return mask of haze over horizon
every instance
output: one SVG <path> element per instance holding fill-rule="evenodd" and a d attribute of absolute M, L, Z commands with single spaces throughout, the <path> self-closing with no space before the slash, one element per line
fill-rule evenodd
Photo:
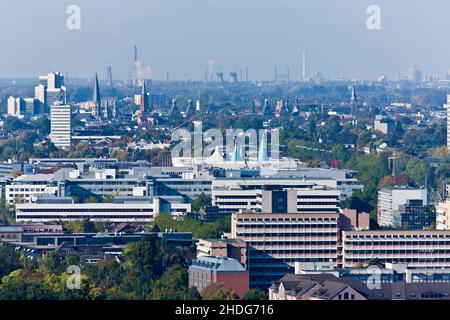
<path fill-rule="evenodd" d="M 450 68 L 450 42 L 443 30 L 450 30 L 450 2 L 443 0 L 433 0 L 431 5 L 419 0 L 399 0 L 394 2 L 386 0 L 347 0 L 337 6 L 334 0 L 313 1 L 273 0 L 153 0 L 145 2 L 137 0 L 59 1 L 0 0 L 0 33 L 4 46 L 0 53 L 0 77 L 35 77 L 53 70 L 68 71 L 70 77 L 92 78 L 95 71 L 104 80 L 108 63 L 112 64 L 114 78 L 124 80 L 131 79 L 134 44 L 139 47 L 139 61 L 152 67 L 153 79 L 164 80 L 168 69 L 171 80 L 203 79 L 207 62 L 213 59 L 215 72 L 222 71 L 227 75 L 230 71 L 249 68 L 249 79 L 272 80 L 275 64 L 281 74 L 289 67 L 292 80 L 298 80 L 301 72 L 301 53 L 304 48 L 307 53 L 307 72 L 310 77 L 318 71 L 331 78 L 340 77 L 363 79 L 376 79 L 384 74 L 391 78 L 397 78 L 399 69 L 404 76 L 409 67 L 416 66 L 426 75 L 443 76 Z M 382 30 L 368 30 L 366 26 L 368 5 L 377 4 L 381 9 Z M 70 30 L 66 28 L 67 7 L 73 3 L 81 7 L 81 30 Z"/>

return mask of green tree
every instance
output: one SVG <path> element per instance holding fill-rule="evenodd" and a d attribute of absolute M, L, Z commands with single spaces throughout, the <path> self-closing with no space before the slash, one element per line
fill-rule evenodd
<path fill-rule="evenodd" d="M 48 252 L 40 262 L 40 266 L 43 271 L 52 274 L 60 275 L 61 273 L 65 271 L 65 265 L 64 260 L 58 253 L 54 252 Z"/>
<path fill-rule="evenodd" d="M 21 267 L 20 257 L 13 247 L 11 247 L 0 244 L 0 278 Z"/>
<path fill-rule="evenodd" d="M 155 300 L 198 300 L 201 298 L 200 295 L 195 288 L 187 288 L 188 279 L 187 271 L 179 265 L 173 265 L 166 269 L 163 275 L 160 279 L 156 280 L 151 283 L 151 288 L 150 299 Z"/>
<path fill-rule="evenodd" d="M 162 273 L 162 266 L 160 252 L 158 252 L 156 242 L 158 240 L 148 237 L 144 237 L 141 241 L 127 245 L 124 250 L 124 254 L 127 262 L 127 269 L 136 280 L 136 289 L 137 295 L 140 299 L 144 299 L 149 289 L 150 282 Z"/>
<path fill-rule="evenodd" d="M 25 128 L 26 126 L 24 122 L 15 117 L 7 117 L 5 121 L 4 120 L 3 130 L 6 132 L 14 132 L 21 129 Z"/>
<path fill-rule="evenodd" d="M 205 288 L 201 293 L 202 298 L 205 300 L 234 300 L 238 299 L 238 298 L 234 290 L 224 286 L 223 284 L 218 283 L 214 283 L 210 285 L 211 286 Z"/>
<path fill-rule="evenodd" d="M 250 289 L 246 294 L 244 298 L 244 300 L 255 300 L 253 301 L 260 300 L 268 300 L 268 293 L 259 289 Z"/>
<path fill-rule="evenodd" d="M 206 196 L 204 193 L 203 193 L 193 200 L 192 205 L 192 210 L 195 212 L 200 212 L 205 210 L 203 209 L 207 206 L 211 205 L 211 198 Z"/>
<path fill-rule="evenodd" d="M 33 129 L 38 130 L 41 136 L 47 136 L 50 132 L 50 120 L 46 117 L 39 117 L 38 119 L 32 120 L 30 124 Z"/>
<path fill-rule="evenodd" d="M 425 161 L 422 160 L 417 158 L 412 158 L 407 162 L 406 167 L 406 171 L 408 175 L 414 182 L 417 186 L 421 186 L 425 185 L 425 179 L 427 179 L 429 170 Z"/>
<path fill-rule="evenodd" d="M 42 272 L 27 268 L 25 269 L 19 269 L 12 272 L 8 275 L 2 278 L 2 284 L 0 288 L 0 300 L 55 300 L 57 297 L 49 283 L 45 278 L 45 274 Z"/>

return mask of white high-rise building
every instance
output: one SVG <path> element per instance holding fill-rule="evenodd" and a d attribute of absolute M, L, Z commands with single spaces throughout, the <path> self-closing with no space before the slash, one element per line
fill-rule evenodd
<path fill-rule="evenodd" d="M 385 227 L 403 227 L 407 226 L 411 223 L 414 225 L 425 225 L 427 221 L 422 221 L 428 217 L 424 208 L 428 205 L 427 193 L 427 189 L 400 187 L 387 187 L 381 188 L 378 192 L 378 225 Z M 415 221 L 408 221 L 412 219 Z"/>
<path fill-rule="evenodd" d="M 19 117 L 25 112 L 25 104 L 23 99 L 19 97 L 16 98 L 12 96 L 10 96 L 7 101 L 7 115 Z"/>
<path fill-rule="evenodd" d="M 67 91 L 64 85 L 64 77 L 61 73 L 57 72 L 53 72 L 45 76 L 39 76 L 39 84 L 35 88 L 35 97 L 38 101 L 38 107 L 35 113 L 48 113 L 51 106 L 55 103 L 66 103 L 66 95 Z"/>
<path fill-rule="evenodd" d="M 447 106 L 446 104 L 447 112 L 447 147 L 450 152 L 450 94 L 448 95 L 447 96 Z"/>
<path fill-rule="evenodd" d="M 61 148 L 70 148 L 71 144 L 71 105 L 55 104 L 51 106 L 51 132 L 50 136 L 51 140 L 56 147 Z"/>

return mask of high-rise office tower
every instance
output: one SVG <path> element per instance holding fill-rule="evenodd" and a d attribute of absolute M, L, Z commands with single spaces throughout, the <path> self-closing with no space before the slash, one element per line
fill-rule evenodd
<path fill-rule="evenodd" d="M 35 97 L 37 101 L 36 113 L 39 114 L 44 113 L 48 114 L 50 111 L 49 109 L 52 104 L 57 103 L 66 103 L 67 90 L 64 84 L 64 77 L 61 73 L 57 72 L 52 72 L 45 76 L 39 76 L 39 84 L 35 88 Z"/>
<path fill-rule="evenodd" d="M 132 83 L 133 81 L 133 86 L 135 86 L 135 87 L 139 85 L 138 72 L 138 49 L 136 45 L 134 47 L 134 54 L 133 71 L 133 76 Z"/>
<path fill-rule="evenodd" d="M 350 105 L 352 114 L 354 114 L 356 112 L 357 102 L 357 98 L 355 86 L 351 86 L 351 98 Z"/>
<path fill-rule="evenodd" d="M 10 96 L 7 101 L 7 113 L 9 116 L 13 116 L 18 117 L 24 114 L 25 112 L 25 100 L 19 97 L 16 98 L 12 96 Z"/>
<path fill-rule="evenodd" d="M 422 72 L 415 67 L 413 69 L 412 67 L 408 69 L 407 76 L 409 81 L 416 82 L 421 82 L 422 80 Z"/>
<path fill-rule="evenodd" d="M 95 118 L 99 118 L 100 114 L 101 102 L 101 97 L 99 84 L 97 72 L 95 75 L 94 86 L 92 102 L 92 114 Z"/>
<path fill-rule="evenodd" d="M 50 106 L 51 112 L 51 131 L 50 138 L 52 142 L 56 147 L 65 149 L 70 148 L 71 144 L 71 105 L 65 104 L 60 104 L 56 103 Z"/>
<path fill-rule="evenodd" d="M 447 147 L 450 152 L 450 94 L 448 95 L 447 96 L 447 106 L 446 104 L 447 112 Z"/>
<path fill-rule="evenodd" d="M 108 64 L 107 69 L 107 85 L 111 87 L 113 87 L 113 81 L 112 68 L 111 64 Z"/>
<path fill-rule="evenodd" d="M 237 72 L 231 72 L 230 75 L 230 82 L 233 83 L 237 83 L 237 77 L 238 79 Z"/>

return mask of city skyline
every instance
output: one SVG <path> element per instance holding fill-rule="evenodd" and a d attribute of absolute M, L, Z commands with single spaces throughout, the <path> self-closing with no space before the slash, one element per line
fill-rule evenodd
<path fill-rule="evenodd" d="M 9 9 L 0 11 L 0 30 L 9 30 L 3 36 L 5 43 L 14 43 L 10 50 L 0 52 L 0 78 L 22 78 L 57 70 L 75 78 L 92 78 L 96 71 L 102 80 L 106 78 L 107 65 L 111 63 L 114 80 L 129 80 L 133 76 L 133 46 L 138 45 L 140 62 L 146 67 L 150 66 L 153 80 L 166 80 L 168 70 L 171 80 L 203 80 L 206 66 L 213 60 L 215 72 L 224 72 L 226 79 L 232 71 L 247 73 L 249 79 L 272 80 L 275 65 L 283 74 L 289 67 L 291 81 L 302 78 L 302 51 L 306 51 L 308 67 L 307 76 L 312 77 L 315 72 L 321 72 L 329 78 L 344 77 L 348 79 L 375 80 L 384 75 L 396 80 L 399 70 L 404 78 L 409 68 L 415 66 L 425 74 L 443 77 L 450 68 L 450 46 L 441 33 L 450 26 L 445 13 L 450 10 L 450 4 L 437 0 L 442 10 L 433 10 L 417 1 L 377 2 L 381 10 L 381 30 L 369 30 L 365 24 L 369 16 L 365 11 L 372 2 L 350 0 L 336 8 L 331 1 L 298 3 L 284 0 L 275 4 L 270 1 L 248 1 L 241 3 L 234 1 L 154 1 L 150 3 L 115 1 L 90 3 L 86 1 L 78 1 L 81 12 L 81 30 L 69 30 L 66 26 L 68 1 L 62 1 L 56 5 L 45 5 L 47 1 L 32 3 L 6 0 L 2 3 Z M 28 31 L 32 28 L 38 28 L 40 36 Z M 21 15 L 9 14 L 21 11 Z"/>

